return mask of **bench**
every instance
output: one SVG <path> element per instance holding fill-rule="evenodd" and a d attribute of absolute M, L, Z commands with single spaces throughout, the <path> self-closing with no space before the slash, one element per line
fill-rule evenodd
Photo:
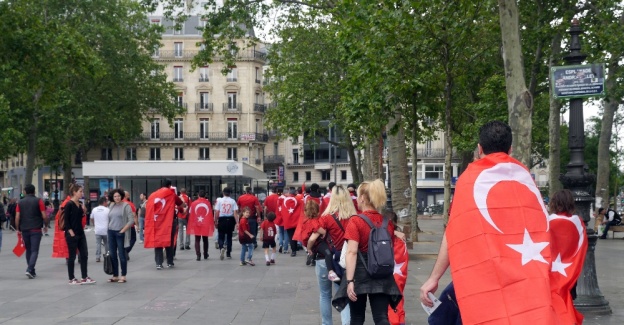
<path fill-rule="evenodd" d="M 614 239 L 614 236 L 616 232 L 624 232 L 624 225 L 620 225 L 618 226 L 613 226 L 609 227 L 609 231 L 612 232 L 612 239 Z"/>

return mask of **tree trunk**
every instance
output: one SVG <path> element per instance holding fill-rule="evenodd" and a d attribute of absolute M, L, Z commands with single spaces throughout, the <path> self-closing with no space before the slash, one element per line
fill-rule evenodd
<path fill-rule="evenodd" d="M 531 95 L 526 86 L 526 82 L 524 74 L 524 69 L 518 23 L 519 19 L 518 14 L 518 9 L 516 0 L 499 0 L 499 9 L 501 33 L 503 46 L 503 57 L 505 72 L 506 88 L 508 107 L 509 124 L 512 130 L 513 138 L 513 148 L 512 155 L 522 162 L 525 166 L 530 166 L 531 150 L 531 138 L 532 120 L 533 100 Z"/>
<path fill-rule="evenodd" d="M 560 116 L 562 104 L 560 100 L 554 99 L 551 88 L 549 103 L 550 101 L 549 122 L 549 164 L 548 168 L 549 178 L 548 184 L 549 188 L 549 197 L 553 197 L 554 193 L 562 189 L 562 185 L 559 179 L 561 173 L 560 168 L 560 157 L 561 151 L 560 146 Z M 559 55 L 561 51 L 561 34 L 557 33 L 554 37 L 551 47 L 552 51 L 549 61 L 549 70 L 552 67 L 557 65 L 556 59 Z"/>
<path fill-rule="evenodd" d="M 412 159 L 412 167 L 411 165 L 412 175 L 410 180 L 411 182 L 411 201 L 410 206 L 411 214 L 410 219 L 411 229 L 411 233 L 406 235 L 410 236 L 412 242 L 418 242 L 418 232 L 421 231 L 418 224 L 418 212 L 417 205 L 418 207 L 417 196 L 417 131 L 417 127 L 414 125 L 412 125 L 412 139 L 411 143 Z M 415 113 L 415 104 L 414 107 L 414 115 Z"/>
<path fill-rule="evenodd" d="M 35 164 L 35 160 L 37 153 L 36 149 L 37 139 L 37 118 L 35 115 L 33 118 L 33 122 L 30 128 L 28 138 L 28 144 L 27 151 L 26 164 L 25 185 L 29 184 L 33 184 L 33 176 Z"/>
<path fill-rule="evenodd" d="M 354 146 L 353 147 L 353 142 L 350 133 L 347 133 L 346 136 L 347 137 L 346 141 L 347 151 L 348 151 L 350 167 L 353 181 L 353 183 L 358 184 L 362 181 L 359 180 L 359 175 L 357 163 L 357 159 Z"/>
<path fill-rule="evenodd" d="M 447 225 L 449 220 L 449 212 L 451 192 L 451 184 L 452 168 L 451 164 L 452 154 L 452 118 L 451 114 L 452 102 L 452 97 L 453 77 L 447 69 L 446 73 L 445 100 L 445 117 L 444 142 L 445 156 L 444 179 L 444 204 L 443 208 L 444 224 Z"/>
<path fill-rule="evenodd" d="M 596 208 L 602 207 L 609 208 L 609 192 L 610 162 L 611 158 L 609 148 L 611 141 L 614 114 L 618 107 L 618 101 L 610 96 L 605 101 L 598 148 L 597 167 L 596 198 Z M 608 78 L 606 81 L 606 90 L 607 94 L 615 94 L 617 85 L 615 78 Z M 619 65 L 613 62 L 607 66 L 609 73 L 613 76 L 618 75 Z"/>
<path fill-rule="evenodd" d="M 408 196 L 406 195 L 406 191 L 410 190 L 409 175 L 407 159 L 407 152 L 404 129 L 402 125 L 401 116 L 397 114 L 394 119 L 390 121 L 388 130 L 391 130 L 395 125 L 399 126 L 395 135 L 387 134 L 388 144 L 388 161 L 391 185 L 391 189 L 392 208 L 400 218 L 409 216 L 408 210 L 410 201 Z"/>

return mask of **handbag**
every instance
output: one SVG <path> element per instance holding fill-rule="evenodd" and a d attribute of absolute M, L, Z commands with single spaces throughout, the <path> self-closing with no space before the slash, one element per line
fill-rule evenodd
<path fill-rule="evenodd" d="M 107 249 L 106 251 L 106 247 L 107 246 L 101 245 L 105 247 L 105 252 L 103 254 L 103 269 L 105 274 L 112 275 L 113 273 L 112 257 L 111 256 L 109 251 Z"/>
<path fill-rule="evenodd" d="M 347 244 L 347 240 L 345 240 L 343 244 L 343 245 L 340 256 L 339 265 L 344 269 L 346 269 L 346 260 Z"/>

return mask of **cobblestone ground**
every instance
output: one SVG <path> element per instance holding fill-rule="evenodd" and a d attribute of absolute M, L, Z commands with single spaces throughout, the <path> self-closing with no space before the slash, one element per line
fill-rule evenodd
<path fill-rule="evenodd" d="M 69 286 L 64 259 L 51 259 L 52 236 L 43 238 L 37 269 L 37 279 L 28 280 L 24 274 L 26 266 L 24 258 L 16 258 L 11 251 L 16 241 L 16 234 L 4 229 L 2 248 L 0 255 L 0 324 L 7 324 L 270 324 L 320 324 L 318 301 L 318 290 L 314 268 L 305 266 L 304 254 L 296 256 L 278 255 L 274 266 L 264 266 L 262 249 L 254 250 L 255 267 L 239 266 L 240 245 L 235 242 L 231 260 L 220 261 L 211 238 L 209 260 L 196 261 L 194 251 L 178 251 L 175 268 L 156 271 L 153 257 L 153 250 L 144 249 L 138 242 L 132 252 L 128 268 L 127 283 L 106 283 L 107 276 L 102 272 L 102 263 L 95 263 L 95 240 L 93 232 L 88 232 L 89 256 L 89 274 L 98 284 L 87 286 Z M 432 268 L 442 234 L 442 220 L 428 218 L 419 221 L 424 232 L 411 254 L 405 298 L 406 302 L 407 324 L 426 324 L 426 316 L 418 300 L 418 289 Z M 596 259 L 600 288 L 615 312 L 609 316 L 587 316 L 585 324 L 624 324 L 624 293 L 621 272 L 624 263 L 621 258 L 624 247 L 624 239 L 599 241 Z M 440 282 L 444 286 L 451 280 L 448 274 Z M 334 324 L 340 324 L 339 314 L 334 312 Z M 373 324 L 369 316 L 366 323 Z M 76 274 L 80 272 L 76 263 Z"/>

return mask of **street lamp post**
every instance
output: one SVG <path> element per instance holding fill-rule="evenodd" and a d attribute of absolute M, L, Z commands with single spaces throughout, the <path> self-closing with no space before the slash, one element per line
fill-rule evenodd
<path fill-rule="evenodd" d="M 570 161 L 567 165 L 565 174 L 559 176 L 564 188 L 571 190 L 574 195 L 577 213 L 581 216 L 586 226 L 590 220 L 590 211 L 594 198 L 591 194 L 590 186 L 595 182 L 596 176 L 590 173 L 584 161 L 584 150 L 585 144 L 583 110 L 583 98 L 571 98 L 570 103 L 569 133 L 568 144 L 570 152 Z M 595 248 L 597 240 L 597 235 L 592 228 L 587 227 L 588 249 L 581 274 L 577 283 L 577 298 L 574 304 L 581 313 L 610 314 L 611 310 L 609 303 L 602 294 L 599 288 L 596 274 L 595 259 Z M 568 32 L 571 36 L 570 43 L 570 53 L 564 57 L 567 65 L 579 65 L 588 57 L 581 52 L 581 48 L 579 36 L 584 33 L 576 18 Z"/>

